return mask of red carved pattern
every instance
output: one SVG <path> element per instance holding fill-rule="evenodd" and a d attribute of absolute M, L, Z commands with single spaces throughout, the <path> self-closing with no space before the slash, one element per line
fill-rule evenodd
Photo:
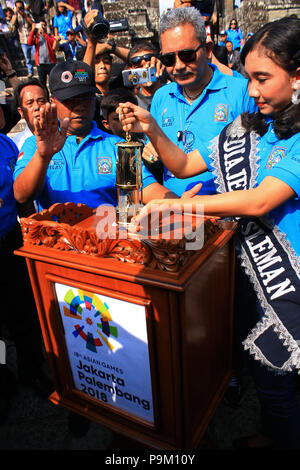
<path fill-rule="evenodd" d="M 143 265 L 155 270 L 170 272 L 178 272 L 195 253 L 195 251 L 186 249 L 186 239 L 177 240 L 155 239 L 147 239 L 143 240 L 135 239 L 106 238 L 100 239 L 95 231 L 76 226 L 76 222 L 83 220 L 93 214 L 92 209 L 80 204 L 66 203 L 68 204 L 56 204 L 49 209 L 21 220 L 24 245 L 37 245 L 57 249 L 61 251 L 68 251 L 100 257 L 108 257 L 123 262 Z M 204 242 L 221 229 L 213 220 L 205 220 Z"/>

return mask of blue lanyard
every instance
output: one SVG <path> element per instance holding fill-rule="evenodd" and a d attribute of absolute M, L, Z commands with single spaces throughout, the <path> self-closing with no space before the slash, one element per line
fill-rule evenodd
<path fill-rule="evenodd" d="M 71 50 L 73 58 L 73 60 L 76 60 L 77 46 L 77 44 L 75 44 L 74 50 L 72 45 L 69 41 L 69 46 Z"/>

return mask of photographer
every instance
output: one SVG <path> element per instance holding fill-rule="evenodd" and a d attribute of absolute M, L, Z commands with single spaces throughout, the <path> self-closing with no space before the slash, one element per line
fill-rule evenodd
<path fill-rule="evenodd" d="M 49 36 L 47 33 L 47 24 L 45 20 L 41 20 L 39 30 L 33 22 L 32 29 L 29 36 L 28 41 L 29 46 L 35 46 L 35 62 L 37 67 L 39 79 L 45 87 L 47 83 L 47 77 L 52 69 L 56 63 L 56 58 L 54 50 L 55 46 L 55 39 L 53 35 Z"/>
<path fill-rule="evenodd" d="M 115 42 L 113 36 L 109 32 L 104 36 L 98 38 L 93 35 L 91 31 L 92 26 L 95 24 L 95 20 L 98 16 L 99 19 L 99 10 L 90 10 L 84 17 L 84 23 L 85 25 L 84 32 L 88 39 L 86 52 L 84 58 L 84 62 L 94 69 L 95 55 L 100 53 L 104 54 L 106 53 L 115 55 L 125 62 L 128 60 L 129 49 L 122 47 L 118 46 Z M 105 42 L 99 42 L 105 38 L 107 38 Z"/>
<path fill-rule="evenodd" d="M 32 46 L 28 45 L 28 40 L 32 25 L 34 22 L 32 16 L 25 11 L 24 4 L 22 0 L 17 0 L 15 3 L 16 11 L 11 21 L 11 25 L 14 31 L 16 29 L 19 35 L 19 39 L 21 46 L 25 59 L 28 72 L 27 78 L 31 78 L 34 72 L 33 67 L 32 56 Z"/>
<path fill-rule="evenodd" d="M 117 76 L 116 80 L 112 80 L 112 52 L 126 63 L 129 53 L 129 49 L 117 46 L 113 40 L 111 35 L 107 35 L 111 38 L 103 42 L 99 42 L 96 37 L 94 37 L 91 31 L 92 26 L 95 24 L 95 20 L 99 14 L 99 10 L 92 10 L 84 16 L 84 32 L 87 38 L 87 45 L 83 61 L 87 64 L 94 70 L 96 87 L 97 87 L 96 102 L 94 119 L 96 122 L 99 129 L 106 130 L 102 123 L 102 118 L 101 105 L 102 97 L 110 90 L 122 86 L 122 81 L 121 83 Z"/>

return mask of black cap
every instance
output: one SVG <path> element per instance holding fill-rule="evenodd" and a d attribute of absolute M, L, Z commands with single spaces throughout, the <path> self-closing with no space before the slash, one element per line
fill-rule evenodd
<path fill-rule="evenodd" d="M 97 93 L 98 91 L 95 85 L 95 80 L 93 71 L 86 63 L 79 61 L 65 61 L 58 64 L 51 70 L 49 77 L 49 86 L 51 94 L 60 101 L 66 100 L 78 95 L 90 93 L 91 94 Z"/>

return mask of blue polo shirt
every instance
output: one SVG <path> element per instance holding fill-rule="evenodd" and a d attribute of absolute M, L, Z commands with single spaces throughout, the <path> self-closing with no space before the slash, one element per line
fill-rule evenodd
<path fill-rule="evenodd" d="M 260 137 L 258 142 L 259 160 L 259 165 L 256 185 L 259 185 L 265 177 L 272 176 L 279 179 L 289 185 L 295 191 L 295 197 L 289 200 L 269 213 L 270 218 L 274 220 L 274 222 L 285 235 L 290 242 L 297 255 L 300 256 L 300 192 L 300 132 L 287 139 L 278 139 L 273 128 L 272 122 L 270 121 L 267 133 Z M 209 169 L 213 171 L 211 164 L 210 152 L 203 147 L 200 151 Z"/>
<path fill-rule="evenodd" d="M 53 27 L 56 27 L 58 30 L 58 34 L 62 36 L 66 39 L 67 39 L 67 34 L 66 34 L 68 29 L 73 29 L 72 23 L 72 19 L 73 15 L 71 11 L 69 10 L 68 9 L 66 17 L 64 14 L 56 15 L 54 16 L 53 21 Z"/>
<path fill-rule="evenodd" d="M 154 95 L 151 106 L 151 113 L 167 136 L 183 150 L 187 153 L 197 149 L 204 145 L 208 148 L 211 144 L 211 140 L 221 132 L 224 127 L 243 112 L 255 110 L 255 102 L 249 98 L 247 86 L 248 81 L 221 73 L 216 66 L 209 64 L 213 70 L 213 75 L 211 80 L 197 100 L 190 105 L 182 94 L 182 89 L 175 81 L 160 88 Z M 201 194 L 214 194 L 216 190 L 212 176 L 209 172 L 186 179 L 177 179 L 165 166 L 163 180 L 164 185 L 179 196 L 185 191 L 192 188 L 197 182 L 202 182 Z"/>
<path fill-rule="evenodd" d="M 83 203 L 92 208 L 96 208 L 101 204 L 117 206 L 117 193 L 115 185 L 116 179 L 116 164 L 117 148 L 115 144 L 121 141 L 120 137 L 106 133 L 98 128 L 94 121 L 91 131 L 78 145 L 76 141 L 76 136 L 68 136 L 64 146 L 58 153 L 54 154 L 47 170 L 43 191 L 37 197 L 36 202 L 38 211 L 49 207 L 53 204 L 66 202 Z M 21 173 L 36 151 L 36 136 L 31 136 L 24 144 L 18 158 L 14 174 L 15 179 Z M 152 182 L 152 175 L 143 165 L 143 183 L 145 187 Z"/>
<path fill-rule="evenodd" d="M 0 238 L 1 238 L 13 229 L 17 222 L 17 213 L 16 202 L 13 191 L 13 173 L 18 155 L 18 149 L 12 140 L 3 134 L 0 134 Z"/>

